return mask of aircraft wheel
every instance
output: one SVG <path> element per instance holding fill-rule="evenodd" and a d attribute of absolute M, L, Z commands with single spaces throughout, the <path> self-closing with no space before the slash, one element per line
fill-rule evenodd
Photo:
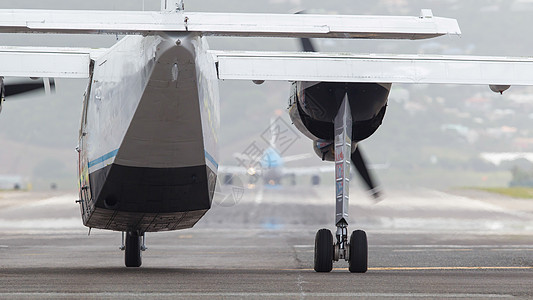
<path fill-rule="evenodd" d="M 142 235 L 140 235 L 136 232 L 127 232 L 125 239 L 125 263 L 126 267 L 140 267 L 142 263 L 141 247 L 142 243 L 141 238 L 142 240 Z"/>
<path fill-rule="evenodd" d="M 313 175 L 311 178 L 311 183 L 313 186 L 317 186 L 320 185 L 320 176 L 318 175 Z"/>
<path fill-rule="evenodd" d="M 232 185 L 233 183 L 233 175 L 231 174 L 226 174 L 224 177 L 223 184 L 226 185 Z"/>
<path fill-rule="evenodd" d="M 333 262 L 333 237 L 330 230 L 326 229 L 322 229 L 317 232 L 315 239 L 314 264 L 314 270 L 317 272 L 329 272 L 332 270 Z"/>
<path fill-rule="evenodd" d="M 368 266 L 368 250 L 367 237 L 365 232 L 361 230 L 353 231 L 350 239 L 349 252 L 350 250 L 349 263 L 349 271 L 353 273 L 366 273 Z"/>

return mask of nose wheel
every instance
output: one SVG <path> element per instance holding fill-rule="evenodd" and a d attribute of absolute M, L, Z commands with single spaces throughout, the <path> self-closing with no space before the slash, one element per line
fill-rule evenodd
<path fill-rule="evenodd" d="M 332 270 L 333 260 L 333 251 L 334 249 L 333 238 L 330 230 L 326 229 L 322 229 L 317 232 L 315 239 L 314 267 L 315 272 L 329 272 Z"/>
<path fill-rule="evenodd" d="M 349 250 L 349 271 L 353 273 L 365 273 L 368 268 L 368 249 L 366 233 L 361 230 L 357 230 L 352 232 L 350 239 Z"/>
<path fill-rule="evenodd" d="M 327 229 L 322 229 L 317 232 L 315 239 L 314 264 L 314 270 L 317 272 L 331 272 L 333 267 L 333 261 L 338 261 L 341 259 L 345 259 L 349 264 L 349 271 L 352 273 L 365 273 L 368 269 L 368 250 L 367 237 L 365 232 L 361 230 L 353 231 L 350 237 L 350 243 L 342 249 L 339 243 L 333 243 L 333 237 L 331 231 Z"/>
<path fill-rule="evenodd" d="M 125 267 L 140 267 L 142 264 L 142 251 L 145 251 L 147 249 L 144 242 L 145 240 L 145 235 L 137 232 L 132 232 L 128 231 L 122 233 L 123 244 L 119 249 L 124 250 L 125 254 Z"/>

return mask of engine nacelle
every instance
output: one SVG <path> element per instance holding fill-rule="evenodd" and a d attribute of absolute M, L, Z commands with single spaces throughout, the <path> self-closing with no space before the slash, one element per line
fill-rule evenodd
<path fill-rule="evenodd" d="M 324 140 L 317 140 L 313 141 L 313 149 L 315 153 L 318 157 L 324 161 L 330 161 L 334 162 L 335 160 L 335 152 L 334 141 Z M 357 146 L 357 142 L 352 141 L 352 143 L 351 147 L 352 153 L 356 150 Z"/>
<path fill-rule="evenodd" d="M 324 161 L 335 161 L 335 152 L 334 141 L 330 141 L 318 140 L 317 141 L 313 141 L 313 149 L 317 156 Z"/>
<path fill-rule="evenodd" d="M 489 87 L 493 92 L 503 94 L 503 92 L 510 88 L 510 85 L 489 85 Z"/>

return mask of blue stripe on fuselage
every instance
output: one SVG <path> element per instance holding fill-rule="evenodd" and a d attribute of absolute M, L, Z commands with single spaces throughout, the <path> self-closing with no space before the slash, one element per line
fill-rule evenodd
<path fill-rule="evenodd" d="M 116 156 L 118 152 L 118 149 L 116 149 L 94 160 L 89 162 L 88 167 L 90 168 L 96 165 Z"/>
<path fill-rule="evenodd" d="M 218 170 L 218 164 L 215 160 L 208 152 L 204 150 L 205 156 L 212 164 L 213 162 L 213 164 Z"/>

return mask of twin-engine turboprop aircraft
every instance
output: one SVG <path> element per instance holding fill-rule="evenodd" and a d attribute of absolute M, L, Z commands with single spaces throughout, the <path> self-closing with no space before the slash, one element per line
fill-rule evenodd
<path fill-rule="evenodd" d="M 367 239 L 364 231 L 348 232 L 348 212 L 350 160 L 354 163 L 371 189 L 374 185 L 358 150 L 358 142 L 367 138 L 381 125 L 391 84 L 400 83 L 487 84 L 495 91 L 502 92 L 510 85 L 533 85 L 533 59 L 488 57 L 341 54 L 305 52 L 243 52 L 209 51 L 205 36 L 246 36 L 306 38 L 428 39 L 444 35 L 460 35 L 460 30 L 456 20 L 434 17 L 428 9 L 415 17 L 199 13 L 184 11 L 181 4 L 162 0 L 162 12 L 0 10 L 0 33 L 42 33 L 125 34 L 111 49 L 76 49 L 70 48 L 0 47 L 0 76 L 55 78 L 87 78 L 88 82 L 84 97 L 78 150 L 79 158 L 80 205 L 83 222 L 87 227 L 125 232 L 125 264 L 129 267 L 140 267 L 145 233 L 190 228 L 210 209 L 216 183 L 218 164 L 219 93 L 217 80 L 292 80 L 290 115 L 297 128 L 314 142 L 315 151 L 325 160 L 335 161 L 336 191 L 336 240 L 328 229 L 321 229 L 316 235 L 314 269 L 319 272 L 331 272 L 333 261 L 348 260 L 350 272 L 367 272 Z"/>

